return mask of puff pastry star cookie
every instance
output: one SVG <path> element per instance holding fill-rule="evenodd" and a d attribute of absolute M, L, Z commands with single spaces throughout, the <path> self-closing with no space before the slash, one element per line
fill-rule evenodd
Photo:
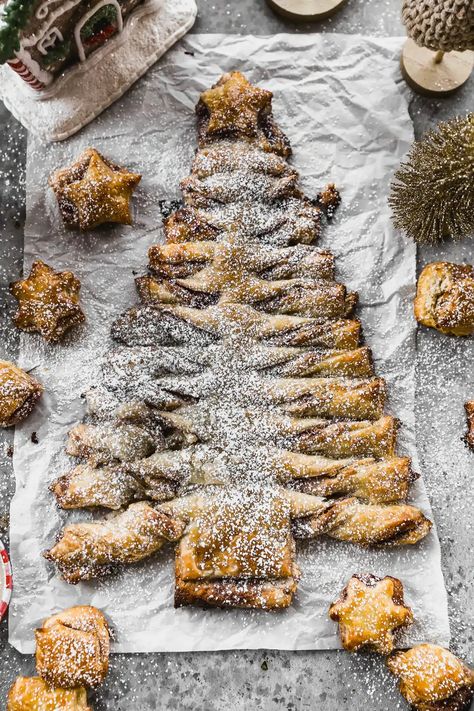
<path fill-rule="evenodd" d="M 91 606 L 77 606 L 68 609 L 45 620 L 42 628 L 35 630 L 37 673 L 49 684 L 55 687 L 72 688 L 83 686 L 94 687 L 103 682 L 108 672 L 109 644 L 110 634 L 107 622 L 102 612 Z"/>
<path fill-rule="evenodd" d="M 141 179 L 141 175 L 129 171 L 105 159 L 97 150 L 91 148 L 84 151 L 75 163 L 65 169 L 57 171 L 50 176 L 49 183 L 55 193 L 64 222 L 67 226 L 84 230 L 93 229 L 105 223 L 132 224 L 131 203 L 132 194 Z"/>
<path fill-rule="evenodd" d="M 23 370 L 10 362 L 0 360 L 0 427 L 8 427 L 17 424 L 25 419 L 31 412 L 33 408 L 43 391 L 43 387 Z"/>
<path fill-rule="evenodd" d="M 474 270 L 472 266 L 467 264 L 460 265 L 446 262 L 435 262 L 427 265 L 420 274 L 414 306 L 415 317 L 423 325 L 434 328 L 446 334 L 460 336 L 466 336 L 474 333 Z"/>
<path fill-rule="evenodd" d="M 405 699 L 410 703 L 415 711 L 467 711 L 474 695 L 474 670 L 470 669 L 449 651 L 439 646 L 431 644 L 420 644 L 406 651 L 397 652 L 390 656 L 387 661 L 388 668 L 400 681 L 400 690 Z"/>
<path fill-rule="evenodd" d="M 79 304 L 80 281 L 70 272 L 56 272 L 41 260 L 36 260 L 31 267 L 30 275 L 25 279 L 14 282 L 10 286 L 11 292 L 18 302 L 19 307 L 14 317 L 15 324 L 23 330 L 30 332 L 38 332 L 48 341 L 55 342 L 61 339 L 65 332 L 75 325 L 85 321 L 85 316 Z"/>
<path fill-rule="evenodd" d="M 87 691 L 83 688 L 79 688 L 66 690 L 52 687 L 39 677 L 18 677 L 9 691 L 7 702 L 7 711 L 55 711 L 61 709 L 61 711 L 92 711 L 87 702 Z"/>
<path fill-rule="evenodd" d="M 367 648 L 382 654 L 388 654 L 394 650 L 394 631 L 413 622 L 413 615 L 411 609 L 404 604 L 403 593 L 403 585 L 398 579 L 388 576 L 382 579 L 371 575 L 363 576 L 353 575 L 342 592 L 341 597 L 330 606 L 329 614 L 332 619 L 338 622 L 342 645 L 347 651 L 357 651 L 363 648 Z"/>
<path fill-rule="evenodd" d="M 272 92 L 252 85 L 241 72 L 232 72 L 223 75 L 213 87 L 202 93 L 196 109 L 198 120 L 198 131 L 201 146 L 218 139 L 229 137 L 243 139 L 258 146 L 267 152 L 272 152 L 287 157 L 291 152 L 289 141 L 276 124 L 272 115 Z"/>
<path fill-rule="evenodd" d="M 271 104 L 272 94 L 271 92 L 252 85 L 241 72 L 234 72 L 225 76 L 218 84 L 201 95 L 201 99 L 208 109 L 210 113 L 209 123 L 207 129 L 209 134 L 218 134 L 232 131 L 247 135 L 256 135 L 257 131 L 259 112 Z"/>

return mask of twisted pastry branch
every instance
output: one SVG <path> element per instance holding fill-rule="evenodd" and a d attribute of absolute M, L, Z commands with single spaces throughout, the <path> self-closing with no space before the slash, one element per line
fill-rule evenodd
<path fill-rule="evenodd" d="M 57 544 L 44 554 L 47 559 L 53 561 L 66 581 L 73 584 L 101 576 L 112 572 L 114 565 L 135 563 L 148 557 L 160 549 L 166 541 L 175 541 L 181 536 L 184 529 L 183 523 L 176 519 L 172 519 L 164 513 L 153 508 L 145 502 L 138 502 L 113 518 L 98 522 L 72 524 L 65 527 Z"/>
<path fill-rule="evenodd" d="M 129 346 L 179 346 L 193 342 L 196 347 L 205 347 L 225 336 L 246 337 L 273 346 L 307 346 L 346 350 L 356 349 L 359 345 L 361 327 L 358 320 L 340 319 L 329 321 L 285 315 L 278 316 L 268 315 L 243 304 L 231 304 L 212 306 L 202 309 L 173 305 L 143 304 L 125 311 L 112 325 L 112 337 L 117 341 Z"/>

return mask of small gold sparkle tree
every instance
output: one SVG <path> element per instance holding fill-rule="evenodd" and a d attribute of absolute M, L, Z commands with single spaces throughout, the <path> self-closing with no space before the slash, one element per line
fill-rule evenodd
<path fill-rule="evenodd" d="M 413 144 L 406 162 L 402 164 L 395 174 L 389 201 L 392 210 L 395 226 L 403 230 L 418 243 L 435 243 L 447 237 L 457 240 L 474 233 L 474 112 L 465 117 L 457 117 L 439 124 L 437 129 L 429 131 L 422 139 Z"/>

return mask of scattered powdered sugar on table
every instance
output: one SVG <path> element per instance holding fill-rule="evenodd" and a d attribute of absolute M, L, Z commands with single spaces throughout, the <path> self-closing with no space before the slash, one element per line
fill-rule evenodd
<path fill-rule="evenodd" d="M 392 231 L 386 200 L 389 178 L 413 137 L 404 97 L 388 77 L 393 74 L 400 40 L 378 41 L 342 36 L 278 37 L 267 40 L 239 37 L 222 39 L 216 36 L 189 37 L 183 47 L 172 51 L 161 64 L 111 110 L 77 138 L 65 144 L 45 149 L 32 139 L 29 145 L 27 223 L 25 242 L 26 262 L 40 256 L 57 269 L 70 268 L 82 281 L 82 301 L 88 319 L 80 333 L 71 334 L 64 347 L 46 346 L 34 337 L 22 337 L 22 360 L 46 386 L 46 394 L 29 423 L 17 431 L 15 465 L 18 488 L 12 507 L 12 552 L 18 592 L 10 616 L 10 641 L 21 651 L 33 650 L 32 630 L 50 613 L 79 601 L 92 603 L 105 611 L 117 632 L 115 651 L 161 651 L 232 648 L 328 649 L 338 645 L 334 625 L 327 619 L 327 607 L 354 571 L 401 577 L 418 623 L 409 631 L 411 641 L 431 640 L 447 643 L 448 634 L 445 596 L 439 562 L 439 547 L 434 533 L 414 549 L 365 551 L 347 544 L 324 540 L 301 546 L 297 562 L 303 573 L 295 606 L 279 615 L 238 611 L 172 609 L 173 569 L 171 551 L 164 551 L 145 563 L 125 569 L 119 576 L 72 587 L 59 580 L 40 552 L 52 543 L 66 516 L 57 510 L 47 485 L 70 466 L 64 452 L 67 431 L 84 416 L 80 395 L 95 380 L 99 355 L 108 349 L 110 322 L 136 300 L 131 272 L 144 273 L 147 247 L 161 238 L 159 200 L 177 198 L 179 180 L 187 174 L 195 145 L 193 105 L 200 91 L 210 86 L 223 71 L 237 68 L 275 92 L 274 115 L 290 137 L 294 150 L 293 164 L 300 171 L 305 192 L 313 195 L 330 179 L 342 189 L 343 205 L 335 223 L 327 230 L 321 244 L 336 254 L 337 279 L 360 293 L 360 315 L 366 339 L 376 357 L 377 374 L 388 379 L 391 410 L 403 420 L 401 451 L 414 456 L 414 324 L 409 310 L 414 286 L 415 250 Z M 135 226 L 82 235 L 63 231 L 52 195 L 45 189 L 48 172 L 71 161 L 84 146 L 92 144 L 114 161 L 144 175 L 136 200 Z M 420 480 L 413 488 L 412 500 L 430 516 L 424 485 Z M 68 522 L 86 518 L 83 511 L 66 515 Z M 29 437 L 32 427 L 37 432 L 39 443 L 34 446 Z M 233 426 L 223 424 L 223 435 L 228 438 Z M 222 424 L 221 413 L 214 411 L 214 422 Z"/>

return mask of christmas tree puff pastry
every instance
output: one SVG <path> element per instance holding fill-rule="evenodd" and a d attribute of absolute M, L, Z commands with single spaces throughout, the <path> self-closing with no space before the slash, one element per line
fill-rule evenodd
<path fill-rule="evenodd" d="M 149 557 L 166 545 L 175 545 L 175 604 L 281 610 L 291 605 L 298 593 L 297 546 L 316 545 L 320 537 L 332 538 L 333 545 L 402 546 L 419 544 L 432 526 L 421 510 L 410 504 L 410 486 L 416 477 L 409 459 L 396 453 L 398 421 L 386 413 L 387 383 L 377 374 L 356 315 L 357 294 L 336 279 L 334 255 L 315 246 L 324 223 L 333 216 L 341 195 L 332 183 L 310 197 L 304 195 L 297 170 L 288 164 L 291 146 L 273 118 L 271 91 L 252 85 L 240 72 L 231 72 L 202 94 L 196 108 L 199 147 L 188 176 L 181 181 L 182 202 L 163 220 L 164 243 L 150 246 L 148 272 L 135 280 L 140 302 L 118 316 L 112 326 L 114 345 L 101 359 L 97 381 L 85 392 L 86 420 L 70 429 L 66 449 L 75 462 L 50 485 L 59 505 L 65 509 L 95 508 L 97 519 L 67 524 L 46 556 L 69 583 L 93 579 Z M 347 643 L 391 651 L 392 632 L 412 619 L 393 578 L 350 583 L 364 586 L 362 599 L 380 600 L 377 620 Z M 116 180 L 128 180 L 128 175 L 90 151 L 68 170 L 56 174 L 53 183 L 68 221 L 79 226 L 88 170 L 101 160 Z"/>

